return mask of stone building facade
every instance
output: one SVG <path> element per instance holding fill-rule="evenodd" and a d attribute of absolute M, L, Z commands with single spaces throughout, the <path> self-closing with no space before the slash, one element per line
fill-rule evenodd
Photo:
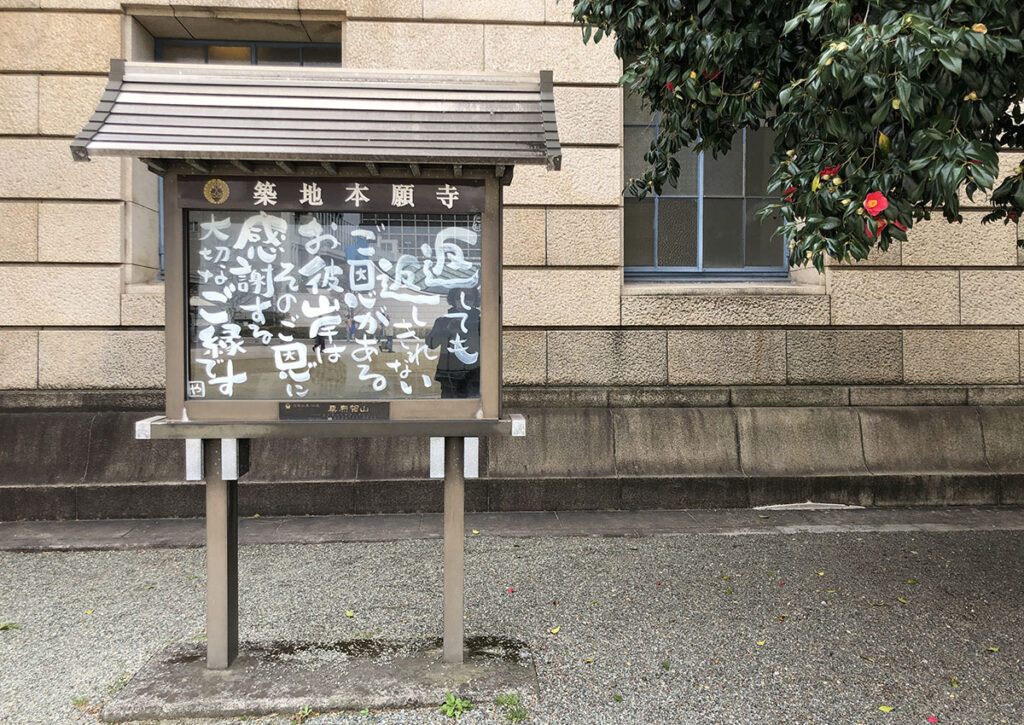
<path fill-rule="evenodd" d="M 241 0 L 124 4 L 114 0 L 0 0 L 0 437 L 0 518 L 193 515 L 202 511 L 199 489 L 183 483 L 182 453 L 177 445 L 134 442 L 130 423 L 162 405 L 164 367 L 157 180 L 140 162 L 105 158 L 73 164 L 68 144 L 94 111 L 112 59 L 154 60 L 158 39 L 340 43 L 343 67 L 471 72 L 553 71 L 563 166 L 557 173 L 524 166 L 504 193 L 504 372 L 506 408 L 526 411 L 530 425 L 525 441 L 490 441 L 481 448 L 482 479 L 470 485 L 467 506 L 484 509 L 664 507 L 772 503 L 810 498 L 858 504 L 910 502 L 993 503 L 1021 501 L 1024 312 L 1024 279 L 1012 226 L 980 224 L 983 208 L 967 200 L 964 225 L 933 221 L 916 226 L 909 241 L 860 264 L 794 271 L 787 280 L 717 281 L 692 275 L 676 281 L 634 282 L 623 279 L 623 98 L 617 82 L 622 67 L 609 42 L 584 45 L 568 0 Z M 440 491 L 428 482 L 426 441 L 362 441 L 340 450 L 329 443 L 258 443 L 242 506 L 252 513 L 315 513 L 438 508 Z M 1020 153 L 1003 155 L 1004 172 L 1019 162 Z"/>

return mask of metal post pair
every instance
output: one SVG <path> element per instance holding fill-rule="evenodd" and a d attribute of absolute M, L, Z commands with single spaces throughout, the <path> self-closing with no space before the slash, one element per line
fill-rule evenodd
<path fill-rule="evenodd" d="M 229 439 L 202 440 L 203 469 L 206 487 L 207 599 L 207 669 L 221 670 L 229 668 L 238 653 L 238 505 L 237 480 L 248 468 L 248 441 Z M 464 615 L 464 437 L 445 437 L 443 613 L 443 663 L 463 664 Z"/>

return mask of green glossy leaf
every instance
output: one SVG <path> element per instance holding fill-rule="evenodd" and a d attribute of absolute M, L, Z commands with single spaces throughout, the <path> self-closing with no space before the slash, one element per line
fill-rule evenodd
<path fill-rule="evenodd" d="M 960 75 L 962 71 L 962 61 L 960 57 L 952 54 L 951 51 L 943 50 L 939 52 L 938 57 L 941 64 L 948 70 L 956 75 Z"/>

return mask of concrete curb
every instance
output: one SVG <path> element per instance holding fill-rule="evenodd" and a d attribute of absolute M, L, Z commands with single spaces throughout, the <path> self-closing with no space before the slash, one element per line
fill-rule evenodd
<path fill-rule="evenodd" d="M 467 537 L 627 537 L 695 535 L 773 535 L 797 533 L 1024 530 L 1024 507 L 923 507 L 907 508 L 795 510 L 755 510 L 747 509 L 667 511 L 474 513 L 466 516 Z M 205 521 L 199 518 L 47 522 L 0 522 L 0 550 L 28 552 L 46 551 L 196 548 L 205 546 Z M 442 514 L 377 515 L 243 518 L 240 523 L 240 545 L 305 544 L 340 542 L 367 542 L 442 538 Z"/>

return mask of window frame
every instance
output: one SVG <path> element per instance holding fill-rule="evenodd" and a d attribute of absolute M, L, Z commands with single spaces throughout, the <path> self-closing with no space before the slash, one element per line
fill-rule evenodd
<path fill-rule="evenodd" d="M 308 65 L 304 61 L 304 49 L 338 49 L 338 68 L 342 67 L 341 43 L 326 42 L 230 40 L 160 37 L 153 39 L 153 62 L 173 64 L 175 62 L 163 60 L 164 46 L 168 44 L 201 47 L 205 49 L 203 64 L 209 64 L 209 48 L 213 46 L 250 47 L 250 65 L 282 65 L 273 63 L 259 63 L 258 58 L 259 49 L 264 47 L 283 48 L 298 48 L 300 52 L 300 60 L 296 67 Z M 164 204 L 164 180 L 160 176 L 157 183 L 158 217 L 158 260 L 157 281 L 164 281 L 166 273 L 165 254 L 166 239 L 165 230 L 166 222 Z M 333 64 L 311 63 L 310 66 L 321 67 L 335 67 Z"/>
<path fill-rule="evenodd" d="M 706 179 L 705 151 L 697 154 L 696 188 L 694 194 L 671 193 L 649 194 L 647 198 L 653 201 L 653 220 L 651 256 L 654 265 L 628 265 L 623 257 L 624 278 L 626 282 L 687 281 L 777 281 L 790 279 L 787 249 L 784 242 L 780 243 L 779 266 L 708 267 L 704 265 L 706 240 L 704 231 L 705 199 L 727 198 L 740 200 L 742 204 L 741 248 L 745 258 L 747 250 L 747 237 L 746 220 L 750 203 L 762 203 L 770 199 L 766 191 L 763 196 L 747 195 L 747 155 L 748 151 L 747 130 L 743 128 L 740 149 L 743 156 L 740 181 L 741 196 L 732 197 L 707 197 L 705 193 Z M 658 265 L 659 221 L 660 199 L 692 200 L 696 202 L 696 266 Z M 660 112 L 654 112 L 649 124 L 631 123 L 623 118 L 623 147 L 625 151 L 627 129 L 652 129 L 656 140 L 660 129 Z M 641 203 L 636 201 L 630 202 L 624 179 L 623 203 Z M 624 228 L 623 237 L 624 250 L 628 229 Z"/>

